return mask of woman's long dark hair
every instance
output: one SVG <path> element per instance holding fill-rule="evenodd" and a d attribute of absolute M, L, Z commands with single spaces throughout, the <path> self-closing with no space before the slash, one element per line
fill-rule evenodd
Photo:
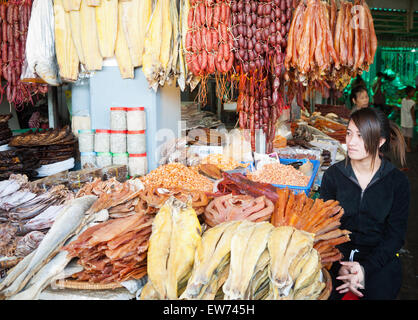
<path fill-rule="evenodd" d="M 400 161 L 402 166 L 406 166 L 405 153 L 405 140 L 400 130 L 396 124 L 388 119 L 384 113 L 377 109 L 367 107 L 369 108 L 360 109 L 351 114 L 350 121 L 352 120 L 361 133 L 364 143 L 365 149 L 372 157 L 372 165 L 379 152 L 390 152 Z M 386 141 L 379 149 L 380 140 L 383 137 Z"/>

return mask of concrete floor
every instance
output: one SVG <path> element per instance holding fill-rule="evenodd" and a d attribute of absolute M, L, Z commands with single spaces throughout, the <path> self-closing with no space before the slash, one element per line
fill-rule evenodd
<path fill-rule="evenodd" d="M 411 190 L 411 199 L 407 233 L 405 245 L 404 246 L 400 253 L 401 260 L 403 265 L 403 280 L 401 290 L 397 299 L 404 300 L 418 300 L 418 149 L 418 127 L 416 127 L 415 138 L 413 142 L 414 149 L 412 153 L 407 153 L 407 166 L 409 170 L 405 172 L 409 179 Z"/>

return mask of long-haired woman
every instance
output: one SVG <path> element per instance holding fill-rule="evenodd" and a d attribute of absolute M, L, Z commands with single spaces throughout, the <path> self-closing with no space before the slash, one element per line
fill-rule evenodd
<path fill-rule="evenodd" d="M 365 108 L 356 111 L 351 115 L 347 129 L 346 142 L 348 154 L 347 159 L 333 165 L 324 174 L 320 190 L 321 198 L 326 201 L 331 199 L 339 201 L 345 212 L 341 220 L 341 228 L 351 231 L 350 237 L 351 241 L 338 246 L 344 257 L 344 261 L 334 263 L 330 271 L 333 278 L 333 291 L 330 299 L 341 299 L 343 295 L 349 291 L 361 298 L 368 299 L 396 299 L 401 286 L 402 270 L 398 252 L 403 245 L 406 233 L 410 198 L 410 189 L 407 177 L 387 160 L 380 156 L 385 152 L 391 152 L 400 160 L 401 164 L 405 165 L 405 142 L 399 128 L 377 109 Z"/>

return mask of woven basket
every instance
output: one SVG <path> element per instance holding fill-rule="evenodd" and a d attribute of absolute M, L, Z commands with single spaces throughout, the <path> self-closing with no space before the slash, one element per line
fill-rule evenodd
<path fill-rule="evenodd" d="M 54 284 L 55 287 L 63 289 L 67 289 L 88 290 L 110 290 L 120 288 L 123 286 L 119 283 L 100 284 L 85 282 L 87 281 L 65 280 L 57 280 Z"/>
<path fill-rule="evenodd" d="M 322 272 L 326 285 L 321 294 L 318 298 L 317 300 L 328 300 L 332 290 L 332 281 L 331 276 L 327 269 L 326 268 L 322 268 Z"/>

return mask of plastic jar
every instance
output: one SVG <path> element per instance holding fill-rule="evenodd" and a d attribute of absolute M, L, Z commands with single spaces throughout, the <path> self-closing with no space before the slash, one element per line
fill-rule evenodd
<path fill-rule="evenodd" d="M 93 130 L 79 130 L 78 132 L 79 136 L 78 137 L 79 145 L 79 149 L 80 153 L 83 152 L 93 152 L 94 150 L 94 139 L 95 131 Z"/>
<path fill-rule="evenodd" d="M 110 150 L 110 130 L 96 129 L 95 133 L 94 146 L 94 151 L 97 152 L 109 152 Z"/>
<path fill-rule="evenodd" d="M 95 167 L 96 165 L 96 153 L 94 152 L 81 152 L 80 155 L 81 167 L 83 168 L 85 164 L 87 164 L 91 165 Z"/>
<path fill-rule="evenodd" d="M 127 131 L 127 152 L 130 154 L 141 154 L 146 152 L 146 139 L 145 130 L 142 130 L 138 131 Z"/>
<path fill-rule="evenodd" d="M 129 171 L 129 176 L 133 177 L 136 176 L 142 176 L 146 174 L 147 172 L 147 157 L 146 153 L 142 153 L 144 154 L 129 154 L 129 163 L 128 167 Z"/>
<path fill-rule="evenodd" d="M 127 145 L 126 141 L 127 131 L 125 130 L 111 130 L 110 133 L 110 152 L 115 153 L 126 153 L 127 151 Z"/>
<path fill-rule="evenodd" d="M 110 110 L 111 110 L 110 115 L 110 129 L 113 130 L 126 130 L 127 128 L 127 115 L 126 108 L 124 107 L 111 107 Z"/>
<path fill-rule="evenodd" d="M 115 165 L 124 165 L 128 166 L 128 153 L 112 153 L 112 164 Z"/>
<path fill-rule="evenodd" d="M 96 162 L 98 167 L 101 168 L 112 165 L 112 154 L 109 152 L 100 152 L 96 154 Z"/>
<path fill-rule="evenodd" d="M 143 107 L 134 107 L 132 108 L 127 108 L 127 130 L 130 131 L 145 130 L 146 128 L 146 123 L 145 108 Z"/>

